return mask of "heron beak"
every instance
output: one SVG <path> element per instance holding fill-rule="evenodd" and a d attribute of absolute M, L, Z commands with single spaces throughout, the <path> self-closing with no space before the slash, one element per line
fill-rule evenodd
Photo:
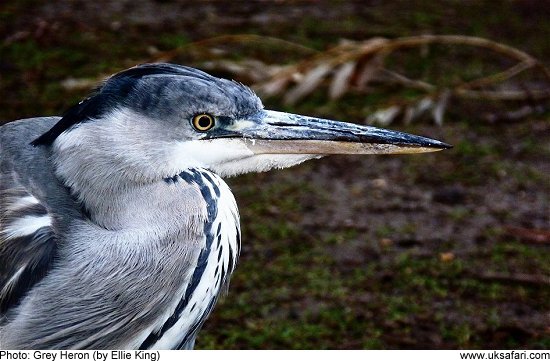
<path fill-rule="evenodd" d="M 338 154 L 400 154 L 432 152 L 450 148 L 451 145 L 432 139 L 400 132 L 372 127 L 275 111 L 263 110 L 249 119 L 238 121 L 226 129 L 234 135 L 225 135 L 232 137 L 237 136 L 250 139 L 246 146 L 256 154 L 317 154 L 321 155 Z"/>

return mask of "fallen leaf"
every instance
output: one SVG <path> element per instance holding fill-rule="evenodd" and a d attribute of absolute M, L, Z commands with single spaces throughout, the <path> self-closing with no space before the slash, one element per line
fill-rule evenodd
<path fill-rule="evenodd" d="M 298 84 L 285 95 L 284 100 L 285 103 L 290 105 L 295 103 L 302 98 L 314 91 L 324 78 L 332 69 L 332 65 L 328 63 L 324 62 L 307 72 Z"/>
<path fill-rule="evenodd" d="M 329 91 L 329 95 L 332 100 L 337 99 L 344 95 L 349 88 L 350 84 L 350 80 L 353 74 L 353 72 L 356 66 L 356 62 L 353 61 L 342 64 L 336 71 L 331 84 Z"/>

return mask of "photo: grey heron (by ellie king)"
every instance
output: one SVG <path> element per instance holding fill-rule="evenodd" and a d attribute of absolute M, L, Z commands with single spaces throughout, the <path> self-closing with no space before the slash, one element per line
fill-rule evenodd
<path fill-rule="evenodd" d="M 222 178 L 247 173 L 289 167 L 310 159 L 332 154 L 368 154 L 417 153 L 441 150 L 451 146 L 432 139 L 378 128 L 267 110 L 253 91 L 240 83 L 215 77 L 193 68 L 170 64 L 146 64 L 120 72 L 107 79 L 95 93 L 70 109 L 61 117 L 46 117 L 18 120 L 0 127 L 0 349 L 189 349 L 236 266 L 240 250 L 239 214 L 234 197 Z"/>

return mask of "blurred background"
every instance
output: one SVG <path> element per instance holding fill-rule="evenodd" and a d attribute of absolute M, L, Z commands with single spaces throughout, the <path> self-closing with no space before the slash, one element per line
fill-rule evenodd
<path fill-rule="evenodd" d="M 243 243 L 240 264 L 233 277 L 229 293 L 218 304 L 197 340 L 198 349 L 333 349 L 550 348 L 550 71 L 550 4 L 545 1 L 269 1 L 195 2 L 163 0 L 99 1 L 20 1 L 0 3 L 0 124 L 27 116 L 58 115 L 88 94 L 105 76 L 142 62 L 166 61 L 195 66 L 220 76 L 233 78 L 254 87 L 268 108 L 387 127 L 428 136 L 453 144 L 454 149 L 426 155 L 352 157 L 338 156 L 310 162 L 291 169 L 228 179 L 241 210 Z"/>

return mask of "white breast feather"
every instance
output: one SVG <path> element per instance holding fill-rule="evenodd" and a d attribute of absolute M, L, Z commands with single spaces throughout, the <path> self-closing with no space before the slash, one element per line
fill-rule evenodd
<path fill-rule="evenodd" d="M 210 174 L 220 191 L 220 196 L 217 203 L 218 211 L 217 217 L 212 226 L 212 230 L 216 231 L 220 225 L 221 238 L 220 245 L 223 249 L 217 277 L 215 271 L 218 264 L 218 256 L 219 248 L 217 239 L 213 240 L 208 259 L 207 265 L 198 284 L 181 315 L 179 319 L 151 348 L 156 349 L 170 349 L 178 346 L 182 337 L 204 313 L 211 300 L 217 296 L 226 280 L 221 278 L 217 283 L 217 278 L 221 277 L 222 263 L 226 272 L 224 277 L 229 277 L 237 260 L 239 247 L 237 236 L 237 230 L 239 226 L 239 218 L 237 206 L 233 195 L 223 180 L 214 174 Z M 185 288 L 179 294 L 171 312 L 175 310 L 177 303 L 185 294 Z M 233 254 L 233 265 L 229 264 L 230 249 Z M 211 189 L 212 194 L 216 194 L 207 180 L 204 181 Z M 168 316 L 173 314 L 169 312 Z"/>

